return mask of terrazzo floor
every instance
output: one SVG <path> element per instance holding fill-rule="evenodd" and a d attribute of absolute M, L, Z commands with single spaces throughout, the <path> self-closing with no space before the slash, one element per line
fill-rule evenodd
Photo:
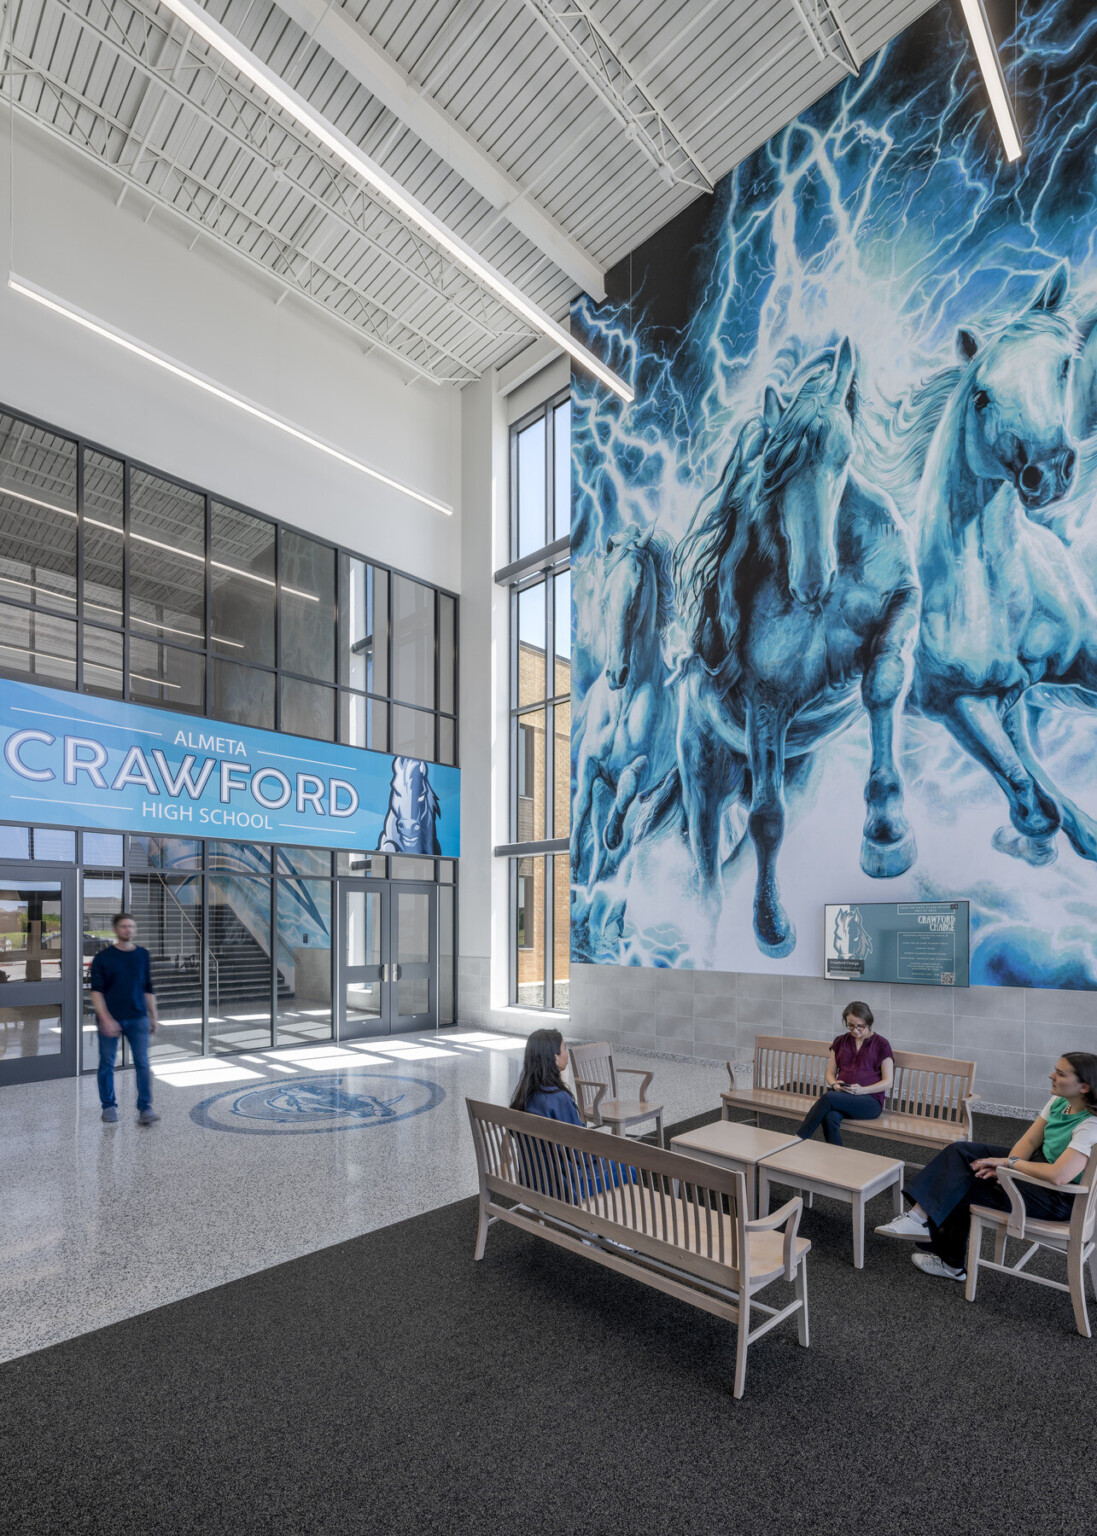
<path fill-rule="evenodd" d="M 162 1120 L 148 1129 L 136 1125 L 133 1073 L 118 1073 L 119 1124 L 103 1125 L 94 1076 L 0 1088 L 0 1361 L 21 1355 L 469 1196 L 477 1189 L 465 1096 L 506 1103 L 514 1087 L 523 1041 L 511 1035 L 459 1030 L 391 1037 L 340 1046 L 313 1046 L 158 1065 L 153 1097 Z M 352 1128 L 337 1130 L 321 1110 L 313 1119 L 323 1130 L 301 1130 L 302 1114 L 272 1121 L 233 1112 L 241 1094 L 278 1082 L 300 1103 L 342 1078 L 342 1092 L 396 1106 L 391 1118 L 351 1118 Z M 661 1060 L 618 1049 L 617 1061 L 656 1070 L 650 1094 L 663 1100 L 667 1125 L 716 1108 L 727 1077 L 721 1066 Z M 400 1117 L 406 1104 L 428 1106 Z"/>

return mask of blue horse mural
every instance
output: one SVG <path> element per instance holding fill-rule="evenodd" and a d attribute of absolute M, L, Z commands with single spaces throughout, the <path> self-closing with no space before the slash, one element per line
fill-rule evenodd
<path fill-rule="evenodd" d="M 572 871 L 574 881 L 589 884 L 612 875 L 629 849 L 625 823 L 634 804 L 657 784 L 673 765 L 676 705 L 667 687 L 670 673 L 663 655 L 663 642 L 675 613 L 670 540 L 649 526 L 645 531 L 632 527 L 607 539 L 602 559 L 601 601 L 606 653 L 604 666 L 588 695 L 578 750 L 573 810 Z M 600 828 L 596 811 L 595 790 L 601 783 L 613 798 Z"/>
<path fill-rule="evenodd" d="M 918 393 L 921 406 L 908 418 L 909 453 L 917 457 L 928 436 L 915 510 L 919 571 L 925 593 L 911 704 L 943 724 L 963 749 L 989 772 L 1006 797 L 1011 824 L 993 837 L 998 850 L 1038 866 L 1055 859 L 1060 828 L 1081 857 L 1097 860 L 1097 823 L 1055 786 L 1034 753 L 1024 695 L 1038 684 L 1045 701 L 1050 690 L 1068 689 L 1071 703 L 1084 691 L 1097 704 L 1097 609 L 1062 541 L 1048 524 L 1074 479 L 1078 455 L 1070 434 L 1073 417 L 1086 418 L 1085 390 L 1077 402 L 1069 386 L 1078 335 L 1065 309 L 1069 274 L 1062 263 L 1040 287 L 1029 306 L 984 346 L 971 329 L 959 331 L 961 366 L 940 375 Z"/>
<path fill-rule="evenodd" d="M 692 646 L 679 686 L 678 765 L 686 827 L 702 898 L 714 923 L 722 897 L 720 843 L 724 813 L 741 802 L 757 860 L 753 923 L 758 947 L 773 957 L 788 955 L 796 944 L 795 928 L 781 901 L 776 866 L 786 824 L 786 782 L 793 759 L 804 759 L 867 710 L 872 738 L 860 864 L 877 878 L 899 875 L 915 860 L 915 841 L 903 812 L 903 787 L 894 752 L 894 724 L 909 683 L 919 610 L 919 591 L 910 541 L 890 499 L 867 484 L 852 466 L 857 390 L 853 349 L 845 340 L 810 359 L 794 378 L 789 399 L 768 386 L 761 415 L 743 428 L 714 505 L 700 510 L 676 555 L 680 594 Z"/>
<path fill-rule="evenodd" d="M 1097 251 L 1097 12 L 1082 0 L 1019 0 L 998 39 L 1024 133 L 1024 162 L 1006 162 L 960 8 L 942 3 L 776 134 L 615 271 L 610 299 L 573 305 L 572 330 L 629 379 L 636 397 L 627 407 L 578 370 L 572 379 L 573 559 L 573 955 L 600 963 L 821 975 L 829 934 L 816 919 L 826 903 L 970 899 L 972 983 L 1097 989 Z M 590 746 L 596 689 L 607 696 L 603 563 L 608 546 L 635 525 L 674 549 L 675 608 L 650 655 L 648 681 L 676 711 L 675 750 L 667 762 L 664 733 L 632 738 L 606 782 L 596 776 L 588 805 L 578 761 Z M 637 786 L 626 775 L 638 759 L 648 760 Z"/>

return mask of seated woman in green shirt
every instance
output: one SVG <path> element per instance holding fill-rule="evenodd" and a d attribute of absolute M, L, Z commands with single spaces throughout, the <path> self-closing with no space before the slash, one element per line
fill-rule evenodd
<path fill-rule="evenodd" d="M 1070 1219 L 1074 1199 L 1058 1191 L 1065 1185 L 1078 1182 L 1097 1139 L 1097 1056 L 1084 1052 L 1068 1052 L 1058 1059 L 1050 1075 L 1052 1098 L 1012 1148 L 970 1142 L 958 1143 L 937 1155 L 914 1179 L 905 1193 L 917 1202 L 910 1211 L 875 1229 L 883 1235 L 914 1239 L 924 1247 L 911 1258 L 925 1274 L 965 1281 L 965 1259 L 970 1223 L 969 1207 L 974 1203 L 1008 1211 L 1010 1199 L 996 1177 L 997 1167 L 1005 1165 L 1044 1183 L 1046 1189 L 1026 1183 L 1018 1186 L 1029 1214 L 1044 1220 L 1063 1221 Z"/>

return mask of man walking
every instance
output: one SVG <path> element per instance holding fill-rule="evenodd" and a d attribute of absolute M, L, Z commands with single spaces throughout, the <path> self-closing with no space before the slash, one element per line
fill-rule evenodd
<path fill-rule="evenodd" d="M 115 942 L 95 955 L 91 968 L 91 996 L 98 1023 L 99 1051 L 98 1085 L 104 1122 L 115 1123 L 119 1118 L 114 1086 L 114 1069 L 119 1037 L 124 1035 L 130 1047 L 136 1072 L 138 1118 L 141 1125 L 149 1125 L 161 1118 L 152 1108 L 148 1047 L 150 1034 L 158 1029 L 155 995 L 148 950 L 135 944 L 136 922 L 130 914 L 123 912 L 112 918 Z"/>

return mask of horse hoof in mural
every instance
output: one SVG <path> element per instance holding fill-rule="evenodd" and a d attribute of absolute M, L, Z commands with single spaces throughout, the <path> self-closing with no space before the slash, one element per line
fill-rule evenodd
<path fill-rule="evenodd" d="M 794 951 L 797 939 L 795 927 L 784 908 L 778 901 L 773 907 L 756 904 L 754 915 L 754 927 L 757 946 L 762 953 L 773 959 L 783 959 Z"/>
<path fill-rule="evenodd" d="M 890 843 L 864 836 L 862 840 L 860 860 L 862 871 L 874 879 L 893 878 L 906 872 L 915 862 L 917 850 L 913 832 L 908 829 L 896 841 Z"/>
<path fill-rule="evenodd" d="M 1023 861 L 1034 867 L 1042 867 L 1052 863 L 1057 859 L 1058 849 L 1054 836 L 1046 837 L 1032 837 L 1019 833 L 1011 826 L 1002 826 L 993 834 L 992 845 L 997 851 Z"/>

